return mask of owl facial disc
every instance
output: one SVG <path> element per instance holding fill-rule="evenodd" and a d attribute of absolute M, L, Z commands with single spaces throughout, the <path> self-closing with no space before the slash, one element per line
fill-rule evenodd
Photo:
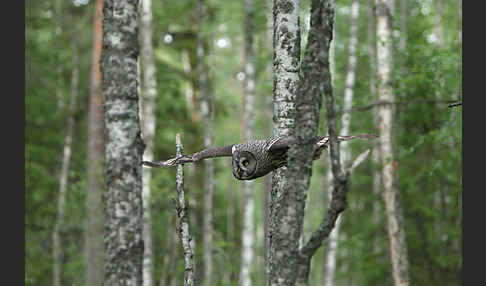
<path fill-rule="evenodd" d="M 244 180 L 253 179 L 252 175 L 256 172 L 257 168 L 257 162 L 253 154 L 247 151 L 239 151 L 233 150 L 233 158 L 232 163 L 233 167 L 232 170 L 235 177 L 240 180 Z"/>

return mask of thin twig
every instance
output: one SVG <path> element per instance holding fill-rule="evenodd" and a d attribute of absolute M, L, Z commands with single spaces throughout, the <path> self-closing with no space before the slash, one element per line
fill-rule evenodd
<path fill-rule="evenodd" d="M 452 103 L 447 106 L 450 107 L 462 106 L 462 101 L 457 101 L 459 102 Z"/>
<path fill-rule="evenodd" d="M 185 198 L 184 192 L 183 175 L 183 165 L 177 165 L 176 178 L 176 188 L 178 196 L 176 207 L 177 213 L 179 220 L 179 225 L 178 230 L 181 241 L 183 247 L 185 268 L 184 273 L 184 286 L 190 286 L 194 285 L 194 257 L 192 241 L 192 237 L 189 232 L 188 213 Z M 177 132 L 176 137 L 176 154 L 178 157 L 182 156 L 183 148 L 181 143 L 180 136 Z"/>
<path fill-rule="evenodd" d="M 428 103 L 432 104 L 441 103 L 448 103 L 450 108 L 452 103 L 456 103 L 456 101 L 452 100 L 447 100 L 425 99 L 420 99 L 418 100 L 402 101 L 392 102 L 394 103 L 387 101 L 377 101 L 373 103 L 367 105 L 361 106 L 356 106 L 346 110 L 341 110 L 337 113 L 347 113 L 357 111 L 366 111 L 374 108 L 379 106 L 392 104 L 395 105 L 406 105 L 420 103 Z"/>

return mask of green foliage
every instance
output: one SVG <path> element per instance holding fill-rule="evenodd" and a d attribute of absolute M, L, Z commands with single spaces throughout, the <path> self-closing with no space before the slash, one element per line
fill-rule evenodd
<path fill-rule="evenodd" d="M 395 148 L 398 164 L 398 179 L 404 214 L 412 283 L 418 285 L 457 285 L 461 283 L 462 257 L 462 132 L 461 107 L 448 108 L 447 103 L 432 101 L 462 100 L 462 25 L 459 5 L 455 1 L 445 0 L 443 20 L 444 39 L 442 47 L 438 47 L 430 40 L 434 27 L 434 1 L 408 1 L 407 45 L 405 51 L 394 50 L 396 61 L 393 71 L 394 91 L 396 95 Z M 25 138 L 26 232 L 26 285 L 52 285 L 52 233 L 57 212 L 58 183 L 66 126 L 67 104 L 70 93 L 71 57 L 70 28 L 74 29 L 80 52 L 80 82 L 66 207 L 66 224 L 62 230 L 63 262 L 62 285 L 79 285 L 83 283 L 83 228 L 87 140 L 87 121 L 92 45 L 92 29 L 93 3 L 73 8 L 73 19 L 63 18 L 61 29 L 56 32 L 54 5 L 48 1 L 30 1 L 26 6 L 26 115 Z M 196 55 L 198 26 L 195 1 L 182 0 L 178 1 L 152 1 L 158 94 L 156 111 L 157 123 L 154 158 L 163 159 L 175 155 L 175 134 L 180 132 L 185 154 L 203 150 L 202 119 L 193 121 L 193 113 L 199 113 L 186 99 L 186 89 L 192 86 L 196 95 L 196 109 L 200 102 Z M 368 159 L 353 173 L 347 208 L 343 215 L 337 265 L 336 285 L 354 284 L 365 285 L 392 285 L 385 217 L 381 195 L 372 194 L 372 173 L 377 167 Z M 237 76 L 243 71 L 243 1 L 211 1 L 207 2 L 207 15 L 203 27 L 211 90 L 214 96 L 214 142 L 219 146 L 240 141 L 242 81 Z M 240 263 L 240 182 L 233 178 L 226 158 L 215 161 L 215 186 L 213 206 L 215 282 L 220 280 L 227 271 L 231 271 L 230 285 L 237 285 Z M 171 200 L 175 197 L 175 169 L 153 169 L 151 186 L 155 283 L 163 279 L 182 281 L 184 266 L 179 242 L 169 262 L 169 274 L 162 273 L 163 258 L 170 254 L 167 244 L 176 228 L 174 205 Z M 257 85 L 255 138 L 263 138 L 272 134 L 272 40 L 267 31 L 269 1 L 255 1 L 255 49 Z M 349 41 L 349 1 L 337 1 L 335 24 L 335 73 L 333 77 L 337 110 L 342 110 Z M 185 165 L 185 183 L 191 216 L 191 226 L 195 237 L 197 269 L 202 269 L 203 164 L 195 164 L 194 168 Z M 375 103 L 376 97 L 370 93 L 370 77 L 366 9 L 365 2 L 361 1 L 354 106 L 363 106 Z M 321 221 L 327 206 L 324 202 L 328 187 L 324 183 L 327 159 L 322 159 L 314 164 L 304 226 L 304 242 Z M 255 228 L 256 234 L 255 263 L 252 274 L 254 285 L 263 285 L 266 277 L 263 253 L 263 178 L 255 180 Z M 372 121 L 373 109 L 353 112 L 350 134 L 378 132 Z M 310 285 L 321 285 L 324 278 L 323 267 L 325 248 L 321 247 L 313 259 Z M 353 158 L 373 145 L 364 140 L 350 143 Z M 190 80 L 181 75 L 183 51 L 188 53 L 192 72 Z M 372 219 L 373 203 L 379 201 L 381 206 L 378 225 Z M 309 1 L 302 1 L 302 18 L 307 14 Z M 234 221 L 229 221 L 228 209 L 234 203 Z M 58 106 L 57 94 L 61 94 L 65 106 Z M 396 17 L 394 29 L 398 31 L 400 17 Z M 325 121 L 321 119 L 320 130 L 325 133 Z M 228 240 L 230 223 L 233 228 L 232 239 Z M 172 36 L 172 42 L 163 41 L 168 34 Z M 303 43 L 307 34 L 303 31 Z"/>

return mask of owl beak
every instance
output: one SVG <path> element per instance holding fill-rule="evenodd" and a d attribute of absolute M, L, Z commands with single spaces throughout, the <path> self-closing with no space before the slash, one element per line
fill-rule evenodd
<path fill-rule="evenodd" d="M 232 172 L 233 170 L 233 174 L 236 179 L 241 180 L 241 174 L 240 176 L 241 170 L 242 169 L 240 169 L 238 164 L 235 164 L 233 167 Z"/>

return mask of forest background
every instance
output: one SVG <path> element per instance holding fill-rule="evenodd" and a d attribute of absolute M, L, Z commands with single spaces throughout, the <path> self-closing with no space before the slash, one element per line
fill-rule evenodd
<path fill-rule="evenodd" d="M 26 4 L 26 111 L 25 142 L 26 231 L 25 285 L 56 285 L 80 285 L 88 279 L 86 263 L 86 221 L 93 212 L 103 224 L 102 196 L 89 198 L 89 170 L 100 170 L 102 162 L 94 163 L 88 142 L 93 138 L 90 107 L 93 102 L 94 63 L 96 27 L 94 18 L 96 1 L 57 1 L 31 1 Z M 417 285 L 459 285 L 462 281 L 462 107 L 448 107 L 448 103 L 462 100 L 462 2 L 450 0 L 396 1 L 393 22 L 393 92 L 395 96 L 394 141 L 397 174 L 403 212 L 411 280 Z M 213 99 L 213 145 L 221 146 L 243 141 L 245 125 L 245 7 L 242 1 L 206 1 L 202 23 L 195 1 L 152 1 L 154 62 L 156 66 L 156 96 L 153 159 L 167 159 L 175 154 L 174 135 L 180 133 L 186 154 L 204 149 L 204 117 L 201 111 L 201 82 L 197 49 L 203 34 L 208 91 Z M 385 214 L 380 193 L 373 192 L 374 173 L 378 167 L 369 157 L 353 174 L 348 197 L 349 206 L 343 214 L 336 245 L 334 279 L 329 283 L 329 246 L 320 247 L 312 261 L 309 285 L 392 285 Z M 237 285 L 242 271 L 242 234 L 244 219 L 243 183 L 235 179 L 230 171 L 230 159 L 215 159 L 212 208 L 205 208 L 205 165 L 186 166 L 186 189 L 196 250 L 195 257 L 197 273 L 202 276 L 210 259 L 213 285 Z M 180 285 L 184 274 L 182 250 L 176 234 L 175 210 L 172 201 L 175 196 L 175 169 L 156 169 L 151 172 L 150 208 L 152 232 L 152 285 Z M 255 92 L 253 139 L 272 136 L 272 1 L 254 1 L 253 21 Z M 378 133 L 373 117 L 376 110 L 377 96 L 372 91 L 373 74 L 370 70 L 370 41 L 374 43 L 376 35 L 370 37 L 369 24 L 374 22 L 373 1 L 359 1 L 354 92 L 349 134 Z M 339 119 L 346 112 L 344 98 L 350 44 L 351 0 L 336 1 L 332 63 L 333 90 Z M 254 233 L 254 258 L 249 271 L 253 285 L 264 285 L 266 278 L 266 213 L 269 189 L 268 177 L 254 180 L 254 211 L 250 231 Z M 317 227 L 325 210 L 329 191 L 327 174 L 330 165 L 325 158 L 314 163 L 304 225 L 303 241 Z M 301 1 L 302 47 L 309 27 L 309 1 Z M 352 159 L 373 145 L 370 141 L 353 141 L 349 144 Z M 204 235 L 209 210 L 212 218 L 211 255 L 208 259 Z M 62 180 L 67 141 L 72 142 L 67 177 Z M 98 271 L 102 277 L 102 250 L 103 232 L 92 235 L 100 246 Z M 326 134 L 324 109 L 319 133 Z M 95 180 L 103 181 L 102 172 L 95 173 Z M 88 208 L 97 205 L 101 207 L 94 211 Z"/>

